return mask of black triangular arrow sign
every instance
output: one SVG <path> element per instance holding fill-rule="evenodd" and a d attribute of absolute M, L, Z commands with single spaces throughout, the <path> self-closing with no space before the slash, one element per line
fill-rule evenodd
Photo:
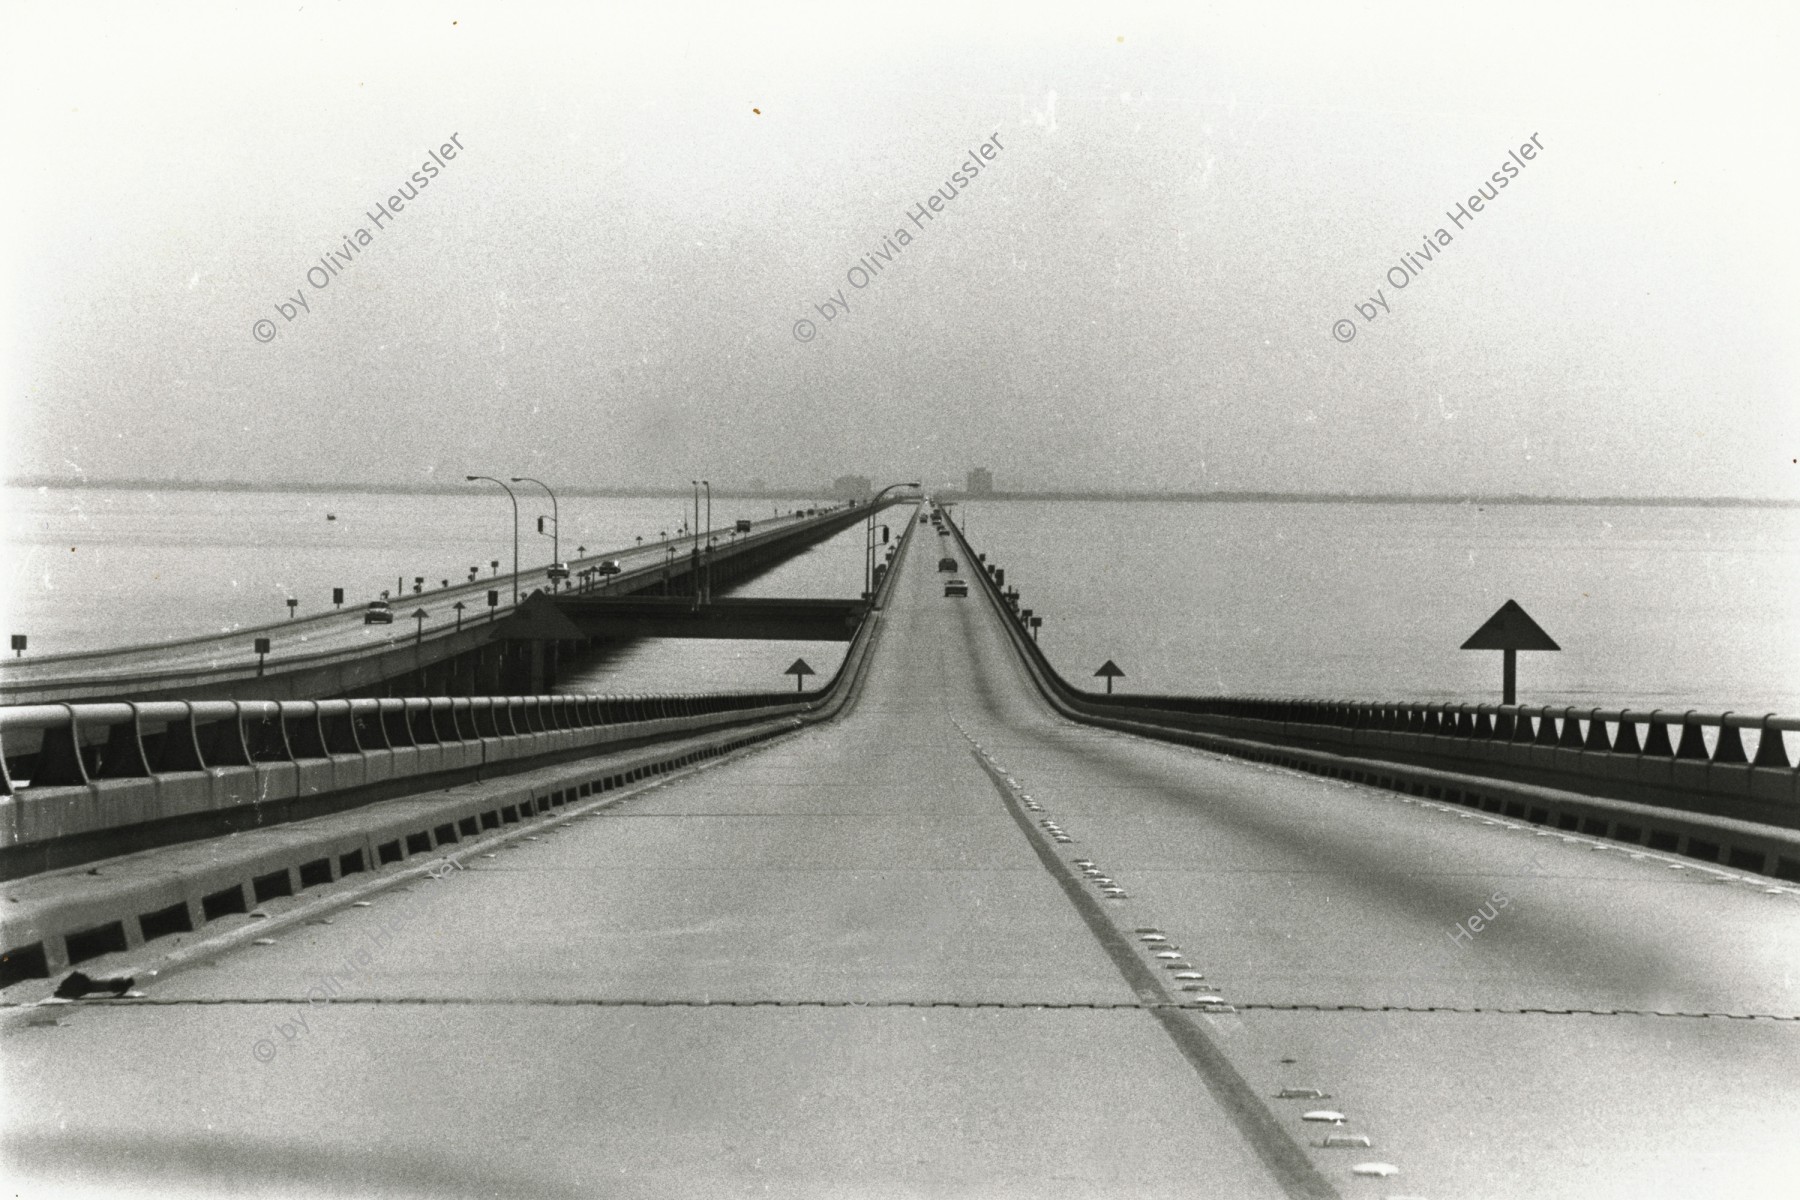
<path fill-rule="evenodd" d="M 1559 651 L 1561 647 L 1513 600 L 1509 599 L 1460 647 L 1465 650 L 1504 650 Z"/>
<path fill-rule="evenodd" d="M 817 674 L 802 658 L 797 658 L 793 664 L 782 673 L 799 676 Z"/>
<path fill-rule="evenodd" d="M 1109 658 L 1095 673 L 1095 677 L 1120 678 L 1126 674 Z"/>

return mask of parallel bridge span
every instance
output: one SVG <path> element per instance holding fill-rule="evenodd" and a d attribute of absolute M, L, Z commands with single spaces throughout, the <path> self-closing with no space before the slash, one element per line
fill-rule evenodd
<path fill-rule="evenodd" d="M 549 689 L 540 659 L 527 644 L 495 641 L 494 631 L 512 612 L 510 575 L 394 599 L 395 624 L 367 626 L 360 607 L 204 637 L 101 651 L 0 661 L 0 702 L 14 704 L 173 699 L 301 699 L 371 694 L 422 695 L 518 694 Z M 621 573 L 584 593 L 611 596 L 693 594 L 701 575 L 715 588 L 753 576 L 867 519 L 871 506 L 851 504 L 802 518 L 782 517 L 756 522 L 747 536 L 716 530 L 718 543 L 707 560 L 699 535 L 606 552 L 568 563 L 575 575 L 612 558 L 621 564 Z M 543 567 L 520 574 L 521 608 L 535 590 L 551 586 Z M 256 637 L 269 637 L 272 651 L 261 663 L 252 648 Z M 407 616 L 421 606 L 431 614 L 421 627 Z M 490 610 L 486 602 L 490 589 L 499 589 L 501 605 Z M 466 605 L 460 620 L 453 606 L 460 601 Z"/>

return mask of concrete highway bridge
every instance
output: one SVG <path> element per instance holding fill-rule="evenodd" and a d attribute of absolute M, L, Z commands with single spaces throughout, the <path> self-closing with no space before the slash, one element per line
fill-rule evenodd
<path fill-rule="evenodd" d="M 594 640 L 642 635 L 630 629 L 589 628 L 564 640 L 534 636 L 507 625 L 534 593 L 593 600 L 696 597 L 726 590 L 867 519 L 871 505 L 847 504 L 755 521 L 747 531 L 721 529 L 583 556 L 565 563 L 567 580 L 555 579 L 546 567 L 392 598 L 393 624 L 367 624 L 363 602 L 340 610 L 218 634 L 107 650 L 0 661 L 0 703 L 15 705 L 80 701 L 287 699 L 371 695 L 411 696 L 544 691 L 554 682 L 557 654 Z M 267 655 L 256 654 L 257 640 L 269 641 Z M 607 564 L 617 564 L 616 574 L 597 573 Z"/>
<path fill-rule="evenodd" d="M 1800 864 L 1790 720 L 1703 714 L 1107 697 L 1069 687 L 1036 652 L 1016 602 L 956 530 L 913 522 L 850 639 L 843 668 L 816 693 L 723 697 L 436 696 L 205 704 L 41 706 L 0 713 L 7 763 L 2 1166 L 17 1195 L 1268 1197 L 1675 1197 L 1787 1195 L 1800 1139 Z M 971 570 L 967 598 L 944 596 L 938 541 Z"/>

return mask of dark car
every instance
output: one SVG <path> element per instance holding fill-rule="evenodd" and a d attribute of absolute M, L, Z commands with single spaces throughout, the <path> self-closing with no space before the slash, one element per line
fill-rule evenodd
<path fill-rule="evenodd" d="M 953 573 L 957 571 L 958 565 L 955 559 L 950 557 L 942 557 L 937 565 L 940 572 L 949 572 Z"/>
<path fill-rule="evenodd" d="M 393 624 L 394 616 L 390 604 L 384 600 L 376 600 L 369 603 L 365 612 L 365 624 Z"/>
<path fill-rule="evenodd" d="M 966 598 L 968 594 L 968 583 L 960 578 L 953 578 L 946 581 L 944 591 L 944 597 L 959 597 Z"/>

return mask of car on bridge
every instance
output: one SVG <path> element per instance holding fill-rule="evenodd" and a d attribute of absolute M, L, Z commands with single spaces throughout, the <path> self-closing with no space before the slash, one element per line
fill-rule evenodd
<path fill-rule="evenodd" d="M 968 594 L 968 583 L 960 578 L 953 578 L 945 582 L 944 597 L 957 597 L 966 598 Z"/>
<path fill-rule="evenodd" d="M 394 615 L 390 605 L 386 600 L 376 600 L 370 602 L 365 611 L 364 620 L 365 624 L 393 624 Z"/>
<path fill-rule="evenodd" d="M 954 558 L 948 556 L 940 558 L 937 569 L 941 572 L 948 572 L 953 573 L 957 571 L 958 565 Z"/>

